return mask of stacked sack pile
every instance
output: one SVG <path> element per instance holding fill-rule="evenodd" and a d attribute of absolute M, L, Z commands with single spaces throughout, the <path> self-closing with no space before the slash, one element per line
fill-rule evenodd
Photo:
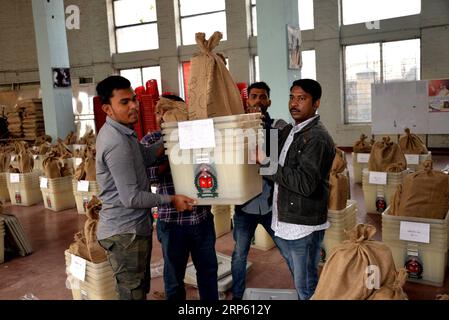
<path fill-rule="evenodd" d="M 405 135 L 401 136 L 398 142 L 401 149 L 405 155 L 407 161 L 407 165 L 410 170 L 415 171 L 418 169 L 419 165 L 423 163 L 426 160 L 431 160 L 431 152 L 429 152 L 427 148 L 421 139 L 416 135 L 411 133 L 410 129 L 406 127 L 405 131 Z"/>
<path fill-rule="evenodd" d="M 397 266 L 406 266 L 411 280 L 441 287 L 444 283 L 447 262 L 449 219 L 449 175 L 439 171 L 433 170 L 432 160 L 425 160 L 417 172 L 407 175 L 402 184 L 398 186 L 392 203 L 384 213 L 382 221 L 382 239 L 391 249 Z M 429 239 L 401 240 L 401 227 L 408 223 L 429 224 Z"/>
<path fill-rule="evenodd" d="M 388 246 L 380 242 L 372 240 L 376 232 L 376 228 L 371 225 L 359 224 L 348 232 L 348 240 L 337 246 L 332 250 L 322 270 L 317 287 L 314 294 L 311 299 L 314 300 L 407 300 L 408 298 L 402 288 L 405 283 L 407 274 L 405 269 L 396 270 L 392 254 Z"/>
<path fill-rule="evenodd" d="M 367 168 L 362 171 L 362 187 L 364 195 L 366 209 L 367 213 L 382 213 L 391 202 L 398 185 L 402 183 L 403 178 L 407 173 L 407 164 L 405 156 L 398 144 L 391 141 L 389 137 L 383 137 L 382 141 L 376 141 L 372 147 Z"/>
<path fill-rule="evenodd" d="M 65 253 L 66 263 L 66 272 L 68 276 L 68 282 L 71 286 L 74 301 L 75 300 L 113 300 L 117 299 L 117 294 L 115 290 L 115 283 L 112 268 L 107 260 L 106 252 L 98 242 L 96 235 L 98 220 L 99 222 L 99 213 L 102 206 L 101 201 L 94 195 L 87 205 L 87 210 L 86 215 L 87 219 L 82 230 L 74 235 L 74 241 Z M 86 270 L 85 277 L 83 281 L 76 278 L 70 271 L 70 266 L 75 256 L 86 260 Z"/>
<path fill-rule="evenodd" d="M 13 109 L 7 112 L 7 117 L 9 136 L 12 138 L 22 138 L 23 136 L 22 123 L 22 111 L 24 110 L 19 109 L 17 105 L 16 104 Z"/>
<path fill-rule="evenodd" d="M 73 190 L 75 197 L 77 209 L 78 213 L 83 214 L 87 213 L 87 205 L 93 196 L 97 196 L 99 193 L 99 186 L 96 180 L 96 153 L 95 144 L 91 144 L 92 140 L 88 141 L 85 141 L 89 143 L 80 156 L 82 160 L 78 167 L 77 165 L 73 182 Z"/>
<path fill-rule="evenodd" d="M 343 241 L 347 239 L 345 231 L 353 228 L 356 224 L 358 207 L 356 201 L 352 200 L 348 200 L 349 196 L 349 179 L 346 174 L 344 174 L 347 164 L 344 152 L 336 147 L 336 154 L 331 168 L 329 180 L 329 186 L 330 190 L 329 194 L 328 211 L 328 220 L 331 225 L 326 231 L 322 246 L 321 257 L 322 262 L 326 261 L 326 257 L 333 247 L 339 244 Z"/>
<path fill-rule="evenodd" d="M 56 212 L 75 207 L 75 199 L 73 194 L 72 183 L 74 172 L 72 156 L 67 147 L 61 139 L 58 139 L 58 143 L 50 149 L 50 151 L 46 153 L 42 161 L 44 175 L 41 179 L 40 185 L 45 207 Z"/>
<path fill-rule="evenodd" d="M 14 205 L 30 206 L 42 201 L 42 196 L 39 187 L 39 172 L 33 171 L 34 163 L 33 155 L 30 149 L 27 142 L 16 142 L 14 143 L 17 154 L 17 162 L 10 164 L 9 169 L 10 174 L 7 177 L 7 182 L 11 203 Z"/>
<path fill-rule="evenodd" d="M 40 136 L 45 133 L 44 119 L 43 114 L 42 103 L 42 99 L 30 99 L 28 100 L 23 100 L 18 103 L 20 109 L 22 109 L 22 127 L 25 140 L 36 140 Z"/>
<path fill-rule="evenodd" d="M 375 141 L 373 139 L 369 142 L 366 141 L 368 137 L 364 134 L 361 134 L 360 139 L 355 142 L 353 146 L 352 160 L 354 183 L 362 183 L 362 171 L 367 167 L 372 147 Z"/>

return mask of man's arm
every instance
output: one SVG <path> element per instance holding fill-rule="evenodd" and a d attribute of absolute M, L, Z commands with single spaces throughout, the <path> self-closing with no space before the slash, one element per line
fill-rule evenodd
<path fill-rule="evenodd" d="M 104 154 L 104 160 L 110 171 L 118 191 L 120 200 L 126 208 L 132 208 L 136 209 L 141 208 L 149 208 L 161 205 L 173 201 L 171 196 L 160 195 L 154 194 L 148 191 L 142 191 L 138 189 L 137 176 L 133 161 L 130 161 L 130 156 L 132 152 L 127 144 L 123 144 L 116 144 Z"/>
<path fill-rule="evenodd" d="M 163 140 L 161 139 L 156 142 L 148 146 L 145 146 L 140 143 L 139 142 L 139 147 L 141 151 L 144 161 L 145 167 L 149 167 L 153 165 L 156 161 L 156 160 L 164 155 L 164 149 Z"/>
<path fill-rule="evenodd" d="M 266 175 L 266 177 L 291 191 L 295 192 L 304 196 L 310 196 L 316 189 L 322 179 L 321 172 L 322 161 L 325 157 L 326 152 L 329 152 L 328 148 L 324 142 L 320 141 L 310 141 L 297 157 L 300 157 L 300 161 L 299 165 L 295 167 L 287 166 L 282 167 L 278 163 L 276 173 L 270 175 Z"/>

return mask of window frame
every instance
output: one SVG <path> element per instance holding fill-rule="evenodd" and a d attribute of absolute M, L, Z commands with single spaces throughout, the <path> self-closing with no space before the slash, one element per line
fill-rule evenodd
<path fill-rule="evenodd" d="M 347 78 L 346 73 L 347 68 L 346 49 L 347 47 L 359 45 L 378 44 L 379 48 L 380 57 L 379 62 L 380 66 L 379 71 L 379 83 L 385 83 L 384 78 L 384 58 L 383 47 L 385 43 L 398 42 L 402 41 L 415 40 L 419 40 L 420 48 L 420 57 L 419 66 L 420 68 L 419 79 L 414 81 L 419 81 L 422 77 L 422 54 L 421 37 L 417 37 L 411 38 L 397 40 L 383 41 L 385 40 L 371 42 L 348 44 L 342 46 L 342 55 L 343 63 L 342 61 L 343 71 L 343 76 L 342 74 L 343 82 L 343 105 L 344 125 L 371 125 L 373 120 L 366 122 L 360 121 L 354 122 L 350 122 L 349 119 L 347 103 L 347 96 L 346 92 L 347 84 Z"/>
<path fill-rule="evenodd" d="M 144 65 L 146 66 L 141 66 L 125 68 L 119 69 L 117 70 L 119 75 L 121 75 L 121 71 L 134 70 L 138 69 L 140 72 L 139 71 L 140 76 L 141 86 L 144 86 L 145 88 L 145 83 L 143 77 L 143 69 L 146 68 L 155 67 L 159 67 L 159 71 L 160 69 L 161 65 Z M 158 83 L 158 88 L 161 92 L 162 88 L 162 83 Z M 162 73 L 161 75 L 161 81 L 162 79 Z M 157 78 L 156 80 L 158 80 Z M 133 89 L 135 89 L 134 87 Z"/>
<path fill-rule="evenodd" d="M 121 0 L 112 0 L 112 4 L 113 20 L 114 26 L 115 52 L 117 53 L 121 53 L 138 52 L 136 51 L 131 51 L 119 52 L 118 49 L 118 43 L 117 30 L 120 29 L 124 29 L 139 26 L 147 25 L 156 24 L 157 27 L 158 20 L 157 19 L 157 8 L 156 11 L 156 20 L 147 22 L 136 23 L 127 25 L 120 26 L 116 26 L 116 12 L 114 3 L 119 1 Z M 146 49 L 149 50 L 156 50 L 160 49 L 159 44 L 158 42 L 158 48 L 156 49 Z M 157 37 L 159 37 L 159 29 L 157 28 Z M 156 4 L 156 0 L 155 0 L 155 4 Z M 135 68 L 130 68 L 133 69 Z"/>
<path fill-rule="evenodd" d="M 192 44 L 184 44 L 183 32 L 182 27 L 182 20 L 186 18 L 192 18 L 211 14 L 222 13 L 224 12 L 226 17 L 226 0 L 223 0 L 225 4 L 225 8 L 222 10 L 216 10 L 199 13 L 186 15 L 184 16 L 181 15 L 181 0 L 177 0 L 178 6 L 179 18 L 180 38 L 181 47 L 182 46 L 194 45 Z M 227 20 L 225 16 L 226 22 L 225 20 L 226 30 L 227 28 Z M 227 34 L 227 29 L 226 32 Z"/>

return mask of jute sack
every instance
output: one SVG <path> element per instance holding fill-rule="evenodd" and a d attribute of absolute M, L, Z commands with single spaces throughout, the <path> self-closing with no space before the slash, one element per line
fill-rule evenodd
<path fill-rule="evenodd" d="M 427 148 L 420 138 L 416 135 L 411 133 L 409 128 L 405 128 L 405 135 L 400 138 L 399 141 L 399 145 L 404 154 L 425 154 L 429 153 Z"/>
<path fill-rule="evenodd" d="M 18 164 L 18 168 L 21 174 L 22 173 L 30 173 L 33 171 L 34 165 L 34 159 L 32 154 L 30 151 L 26 149 L 22 149 L 19 153 L 17 158 Z"/>
<path fill-rule="evenodd" d="M 405 285 L 408 275 L 406 268 L 402 268 L 397 272 L 395 281 L 391 284 L 387 284 L 375 291 L 367 300 L 408 300 L 408 296 L 406 294 L 403 290 L 403 286 Z"/>
<path fill-rule="evenodd" d="M 79 181 L 83 180 L 87 180 L 84 178 L 86 178 L 85 165 L 85 161 L 83 160 L 78 166 L 75 171 L 75 175 L 74 178 Z"/>
<path fill-rule="evenodd" d="M 95 263 L 103 262 L 107 260 L 106 251 L 102 248 L 98 242 L 96 234 L 98 221 L 99 221 L 99 211 L 101 210 L 102 204 L 100 200 L 96 197 L 94 195 L 87 205 L 87 214 L 86 212 L 87 219 L 84 226 L 84 233 L 89 256 L 89 260 Z"/>
<path fill-rule="evenodd" d="M 323 268 L 315 293 L 311 298 L 315 300 L 364 300 L 371 296 L 375 290 L 374 286 L 370 286 L 369 267 L 376 266 L 379 273 L 379 287 L 382 287 L 395 281 L 396 271 L 392 254 L 388 246 L 381 242 L 371 240 L 376 232 L 376 228 L 371 225 L 359 224 L 348 232 L 349 239 L 332 249 L 330 255 Z"/>
<path fill-rule="evenodd" d="M 221 32 L 216 32 L 206 41 L 204 33 L 196 33 L 195 38 L 199 51 L 192 56 L 191 63 L 190 75 L 188 87 L 189 107 L 189 120 L 211 118 L 221 116 L 244 114 L 244 110 L 241 98 L 240 93 L 230 73 L 226 67 L 222 58 L 215 53 L 213 51 L 223 37 Z"/>
<path fill-rule="evenodd" d="M 74 133 L 73 131 L 69 131 L 71 132 L 67 135 L 65 140 L 64 141 L 65 144 L 68 145 L 76 144 L 77 138 L 77 137 Z"/>
<path fill-rule="evenodd" d="M 35 146 L 39 146 L 45 143 L 45 142 L 50 143 L 52 142 L 52 137 L 48 135 L 44 135 L 46 134 L 42 135 L 38 137 L 37 138 L 35 144 Z"/>
<path fill-rule="evenodd" d="M 40 144 L 38 152 L 39 155 L 44 155 L 51 150 L 51 144 L 48 142 L 43 142 L 45 143 Z"/>
<path fill-rule="evenodd" d="M 347 200 L 349 196 L 349 185 L 347 176 L 341 173 L 346 169 L 347 165 L 343 150 L 336 148 L 336 153 L 331 169 L 329 180 L 330 192 L 329 197 L 328 208 L 332 210 L 343 210 L 346 206 Z"/>
<path fill-rule="evenodd" d="M 368 142 L 366 142 L 367 137 L 368 138 L 365 134 L 361 134 L 360 139 L 355 142 L 353 146 L 353 152 L 356 153 L 370 153 L 372 148 L 372 144 Z"/>
<path fill-rule="evenodd" d="M 95 145 L 95 141 L 96 139 L 95 134 L 94 134 L 92 129 L 88 131 L 79 139 L 78 144 Z"/>
<path fill-rule="evenodd" d="M 392 165 L 403 169 L 398 171 L 400 172 L 406 170 L 407 166 L 406 160 L 404 154 L 400 148 L 399 145 L 391 141 L 389 137 L 383 137 L 382 141 L 375 142 L 373 146 L 370 154 L 370 158 L 368 163 L 368 167 L 369 171 L 387 172 L 387 168 Z"/>
<path fill-rule="evenodd" d="M 180 101 L 176 101 L 162 97 L 161 96 L 155 107 L 156 111 L 163 115 L 164 122 L 179 122 L 188 120 L 188 115 L 187 106 L 184 102 Z"/>
<path fill-rule="evenodd" d="M 57 178 L 61 177 L 61 171 L 60 173 L 61 167 L 61 163 L 55 153 L 53 151 L 48 154 L 45 157 L 42 162 L 42 164 L 44 171 L 45 177 L 51 179 Z"/>
<path fill-rule="evenodd" d="M 432 160 L 425 160 L 417 172 L 406 175 L 401 186 L 399 185 L 393 198 L 391 211 L 390 212 L 391 215 L 416 217 L 435 219 L 444 219 L 449 209 L 449 175 L 442 172 L 433 170 Z"/>
<path fill-rule="evenodd" d="M 90 259 L 85 236 L 83 231 L 80 231 L 74 235 L 74 241 L 76 241 L 72 243 L 69 248 L 69 252 L 73 254 L 86 260 Z"/>

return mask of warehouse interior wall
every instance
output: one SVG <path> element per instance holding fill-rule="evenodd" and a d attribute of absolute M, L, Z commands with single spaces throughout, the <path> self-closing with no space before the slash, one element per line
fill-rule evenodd
<path fill-rule="evenodd" d="M 421 38 L 421 79 L 449 78 L 449 0 L 422 0 L 421 14 L 397 18 L 381 20 L 380 29 L 367 29 L 364 23 L 349 25 L 341 25 L 341 0 L 314 0 L 314 11 L 315 29 L 302 32 L 303 50 L 314 49 L 316 53 L 317 80 L 323 85 L 323 94 L 320 110 L 321 117 L 339 146 L 351 146 L 361 133 L 371 134 L 371 124 L 345 124 L 343 95 L 344 89 L 342 47 L 346 45 L 417 38 Z M 72 78 L 75 83 L 77 78 L 91 78 L 94 83 L 121 69 L 159 65 L 161 69 L 162 81 L 162 91 L 182 92 L 182 77 L 180 73 L 180 62 L 189 60 L 196 50 L 196 45 L 181 46 L 179 39 L 179 13 L 177 0 L 156 0 L 159 36 L 159 49 L 138 52 L 116 53 L 114 35 L 112 0 L 65 0 L 64 7 L 75 3 L 80 9 L 80 30 L 67 30 L 67 37 Z M 0 45 L 0 88 L 4 90 L 14 84 L 39 82 L 38 64 L 32 13 L 31 0 L 0 0 Z M 252 59 L 257 53 L 257 38 L 251 35 L 251 18 L 249 12 L 250 0 L 226 0 L 227 32 L 228 40 L 222 41 L 217 49 L 229 59 L 229 68 L 236 82 L 250 82 L 254 80 L 252 64 Z M 427 146 L 436 148 L 449 146 L 449 135 L 427 135 Z M 278 101 L 274 98 L 273 104 L 281 107 L 286 102 Z M 258 23 L 271 23 L 265 19 Z"/>

